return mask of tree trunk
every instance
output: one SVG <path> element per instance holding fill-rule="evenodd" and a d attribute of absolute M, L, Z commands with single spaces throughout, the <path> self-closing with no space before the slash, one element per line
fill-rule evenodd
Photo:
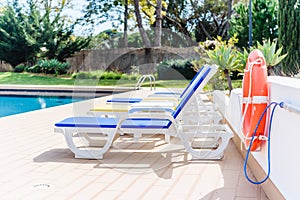
<path fill-rule="evenodd" d="M 230 24 L 229 22 L 231 18 L 232 10 L 233 0 L 228 0 L 228 7 L 227 16 L 227 20 L 224 31 L 222 35 L 227 35 L 228 37 L 229 33 L 228 35 L 228 31 L 230 28 Z"/>
<path fill-rule="evenodd" d="M 144 44 L 146 48 L 150 48 L 151 46 L 151 44 L 147 34 L 143 27 L 142 20 L 142 18 L 140 12 L 139 0 L 134 0 L 135 13 L 137 21 L 137 23 L 139 30 L 140 33 Z"/>
<path fill-rule="evenodd" d="M 228 87 L 229 91 L 229 95 L 231 93 L 232 89 L 233 89 L 232 84 L 231 78 L 228 70 L 226 68 L 224 71 L 225 76 L 227 80 Z"/>
<path fill-rule="evenodd" d="M 156 12 L 156 16 L 155 33 L 155 46 L 161 47 L 159 46 L 161 46 L 161 42 L 162 26 L 162 0 L 157 0 Z"/>
<path fill-rule="evenodd" d="M 128 0 L 125 0 L 124 9 L 125 7 L 124 14 L 124 42 L 123 40 L 124 44 L 124 47 L 127 48 L 128 46 Z"/>
<path fill-rule="evenodd" d="M 204 33 L 206 37 L 210 40 L 212 40 L 212 38 L 210 34 L 208 32 L 203 25 L 201 21 L 200 20 L 199 25 L 201 29 Z"/>

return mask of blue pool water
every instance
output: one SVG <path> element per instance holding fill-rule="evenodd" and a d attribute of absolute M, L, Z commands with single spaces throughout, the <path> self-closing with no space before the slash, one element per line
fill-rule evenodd
<path fill-rule="evenodd" d="M 3 95 L 5 96 L 0 96 L 0 117 L 2 117 L 35 110 L 43 109 L 60 105 L 76 102 L 86 99 L 84 98 L 60 97 L 56 97 L 50 96 L 52 97 L 45 96 L 39 97 L 41 96 L 7 96 Z"/>

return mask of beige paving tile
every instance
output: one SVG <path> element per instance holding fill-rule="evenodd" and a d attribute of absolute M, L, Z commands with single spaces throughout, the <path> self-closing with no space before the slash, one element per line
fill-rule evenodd
<path fill-rule="evenodd" d="M 259 192 L 258 196 L 260 197 L 260 200 L 269 200 L 269 199 L 266 195 L 261 187 L 259 187 Z"/>
<path fill-rule="evenodd" d="M 170 194 L 168 195 L 167 195 L 165 199 L 180 200 L 187 199 L 187 196 L 183 194 Z"/>
<path fill-rule="evenodd" d="M 212 196 L 211 199 L 213 199 L 218 200 L 216 199 L 223 200 L 221 199 L 228 200 L 235 200 L 235 197 L 236 189 L 230 189 L 220 188 L 218 189 L 217 189 L 212 192 Z"/>
<path fill-rule="evenodd" d="M 224 185 L 224 188 L 229 189 L 237 188 L 239 181 L 240 175 L 239 177 L 240 173 L 239 171 L 231 170 L 222 170 L 221 181 L 223 182 L 222 185 Z"/>
<path fill-rule="evenodd" d="M 92 198 L 94 200 L 113 200 L 117 199 L 117 198 L 121 192 L 119 191 L 109 191 L 105 190 L 103 191 Z"/>
<path fill-rule="evenodd" d="M 172 194 L 176 194 L 185 196 L 187 197 L 193 190 L 194 189 L 198 179 L 200 178 L 200 175 L 196 176 L 197 175 L 182 175 L 176 182 L 176 183 L 169 192 Z"/>
<path fill-rule="evenodd" d="M 224 160 L 223 166 L 225 170 L 234 170 L 238 171 L 243 168 L 243 160 L 239 157 L 228 157 L 227 159 L 227 156 Z"/>
<path fill-rule="evenodd" d="M 260 192 L 258 188 L 259 186 L 253 184 L 247 181 L 245 177 L 244 177 L 242 172 L 241 172 L 237 188 L 237 191 L 236 196 L 239 197 L 244 197 L 259 198 L 258 194 L 259 195 L 260 195 L 259 192 Z"/>
<path fill-rule="evenodd" d="M 152 186 L 146 191 L 145 192 L 141 197 L 141 199 L 146 199 L 144 200 L 151 199 L 158 199 L 156 200 L 162 199 L 168 195 L 168 191 L 169 191 L 171 186 Z"/>
<path fill-rule="evenodd" d="M 211 164 L 207 166 L 206 167 L 200 175 L 200 178 L 197 179 L 197 182 L 196 182 L 192 192 L 190 193 L 190 197 L 193 199 L 201 197 L 201 198 L 208 199 L 212 196 L 214 191 L 220 188 L 222 188 L 224 187 L 224 183 L 220 181 L 221 175 L 222 175 L 220 166 L 216 165 L 215 166 Z"/>
<path fill-rule="evenodd" d="M 199 192 L 194 192 L 190 194 L 188 199 L 195 200 L 212 200 L 213 192 L 209 191 L 203 192 L 197 191 Z"/>
<path fill-rule="evenodd" d="M 151 186 L 153 182 L 153 180 L 147 179 L 136 179 L 135 181 L 130 184 L 132 185 L 127 185 L 127 186 L 123 192 L 118 197 L 118 198 L 123 199 L 141 199 L 141 198 L 147 190 L 149 186 Z"/>
<path fill-rule="evenodd" d="M 123 174 L 119 172 L 119 171 L 112 169 L 110 170 L 102 176 L 95 181 L 102 183 L 107 183 L 105 184 L 109 185 L 114 182 L 118 180 L 122 175 Z"/>
<path fill-rule="evenodd" d="M 67 185 L 65 185 L 64 190 L 64 194 L 69 195 L 69 197 L 71 197 L 75 194 L 77 194 L 79 193 L 87 187 L 93 183 L 94 183 L 97 178 L 98 177 L 90 176 L 84 176 L 75 180 L 71 183 Z"/>
<path fill-rule="evenodd" d="M 132 186 L 139 177 L 139 175 L 135 175 L 131 174 L 132 175 L 127 174 L 123 174 L 110 185 L 105 188 L 106 190 L 121 191 L 125 192 L 127 188 L 133 187 Z"/>
<path fill-rule="evenodd" d="M 63 200 L 68 198 L 66 195 L 57 193 L 52 193 L 52 194 L 44 198 L 46 200 Z"/>
<path fill-rule="evenodd" d="M 81 189 L 81 190 L 74 194 L 73 195 L 70 199 L 76 199 L 80 200 L 85 199 L 91 199 L 96 196 L 99 192 L 103 191 L 106 186 L 106 184 L 97 182 L 92 182 L 92 183 L 88 185 L 84 188 Z"/>

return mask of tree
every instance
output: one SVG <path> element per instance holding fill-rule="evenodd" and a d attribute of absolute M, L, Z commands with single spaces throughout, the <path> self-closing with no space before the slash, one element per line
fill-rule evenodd
<path fill-rule="evenodd" d="M 124 38 L 123 43 L 124 41 L 124 46 L 125 48 L 128 47 L 128 20 L 129 16 L 128 7 L 128 0 L 125 0 L 124 7 Z"/>
<path fill-rule="evenodd" d="M 168 6 L 163 27 L 169 28 L 177 32 L 180 32 L 189 37 L 194 39 L 198 42 L 202 41 L 202 42 L 208 39 L 212 39 L 218 36 L 222 36 L 223 38 L 228 39 L 228 29 L 229 27 L 228 20 L 231 16 L 232 4 L 234 3 L 230 0 L 226 1 L 220 1 L 208 0 L 204 1 L 192 0 L 188 1 L 184 0 L 168 0 Z"/>
<path fill-rule="evenodd" d="M 163 3 L 165 8 L 166 4 L 165 2 L 161 0 L 144 0 L 142 1 L 138 0 L 134 0 L 134 9 L 137 25 L 138 28 L 140 33 L 145 47 L 148 48 L 152 46 L 150 41 L 149 36 L 145 30 L 142 22 L 142 18 L 140 9 L 147 18 L 148 16 L 148 20 L 150 24 L 151 25 L 155 24 L 155 35 L 154 46 L 161 46 L 162 26 L 162 21 L 163 11 L 162 13 Z M 153 16 L 156 15 L 156 17 Z"/>
<path fill-rule="evenodd" d="M 157 46 L 161 46 L 161 42 L 162 28 L 162 0 L 157 0 L 156 11 L 156 16 L 155 33 L 155 44 L 153 45 Z"/>
<path fill-rule="evenodd" d="M 128 20 L 135 19 L 137 27 L 141 35 L 143 41 L 143 45 L 147 48 L 153 46 L 161 46 L 162 24 L 162 19 L 165 14 L 162 8 L 166 8 L 166 2 L 162 0 L 113 0 L 115 1 L 107 0 L 87 0 L 89 3 L 84 11 L 86 14 L 84 17 L 83 21 L 95 23 L 99 23 L 100 24 L 107 21 L 111 21 L 115 25 L 116 29 L 121 23 L 124 23 L 124 38 L 123 42 L 126 48 L 128 39 L 127 32 L 129 28 L 128 25 Z M 150 38 L 151 36 L 149 35 L 144 27 L 145 24 L 155 27 L 155 36 L 154 43 Z"/>
<path fill-rule="evenodd" d="M 173 31 L 181 33 L 189 37 L 191 37 L 192 27 L 187 25 L 190 17 L 190 13 L 188 12 L 186 8 L 190 6 L 189 5 L 188 1 L 184 0 L 169 0 L 165 18 L 165 20 L 163 23 L 163 27 L 169 29 L 173 30 Z"/>
<path fill-rule="evenodd" d="M 76 23 L 67 23 L 69 19 L 61 14 L 66 5 L 66 1 L 62 0 L 59 4 L 52 7 L 52 0 L 43 1 L 43 8 L 38 2 L 40 1 L 29 0 L 23 5 L 19 5 L 17 0 L 14 0 L 13 3 L 8 3 L 0 17 L 0 59 L 9 63 L 14 67 L 19 64 L 27 62 L 34 63 L 39 58 L 46 58 L 51 59 L 55 58 L 63 62 L 67 57 L 69 57 L 75 52 L 80 50 L 89 44 L 90 38 L 76 37 L 73 34 Z M 22 9 L 22 7 L 26 7 L 28 9 Z"/>
<path fill-rule="evenodd" d="M 39 50 L 40 46 L 36 39 L 39 33 L 36 31 L 35 26 L 37 22 L 35 17 L 32 12 L 29 18 L 21 12 L 21 8 L 16 0 L 12 4 L 8 4 L 5 8 L 1 14 L 0 19 L 0 59 L 10 64 L 13 68 L 19 64 L 24 62 L 31 61 Z"/>
<path fill-rule="evenodd" d="M 227 16 L 230 16 L 230 12 L 228 15 L 228 10 L 226 9 L 228 6 L 225 1 L 206 1 L 202 6 L 198 1 L 194 0 L 196 1 L 190 1 L 192 2 L 193 12 L 195 12 L 196 22 L 196 27 L 198 27 L 194 30 L 196 39 L 198 41 L 204 41 L 208 39 L 210 39 L 210 40 L 219 36 L 226 39 L 228 26 L 227 20 L 228 22 Z"/>
<path fill-rule="evenodd" d="M 300 9 L 298 5 L 298 0 L 292 0 L 288 1 L 279 0 L 279 8 L 280 6 L 279 13 L 279 43 L 283 48 L 283 53 L 288 53 L 287 57 L 283 60 L 282 67 L 283 65 L 283 70 L 286 74 L 291 75 L 299 73 L 300 63 L 300 36 L 299 38 L 300 32 Z"/>
<path fill-rule="evenodd" d="M 104 23 L 108 21 L 112 22 L 114 28 L 118 28 L 122 23 L 123 25 L 124 23 L 123 42 L 121 42 L 121 46 L 127 47 L 128 45 L 128 29 L 129 31 L 128 21 L 132 16 L 134 11 L 131 7 L 131 5 L 132 1 L 128 0 L 86 0 L 88 3 L 86 7 L 83 11 L 85 15 L 81 20 L 84 26 L 85 25 L 89 25 L 96 26 L 100 24 Z"/>
<path fill-rule="evenodd" d="M 155 20 L 155 35 L 154 46 L 161 46 L 162 28 L 162 19 L 165 14 L 162 9 L 167 6 L 166 2 L 161 0 L 154 0 L 156 1 L 156 5 L 150 0 L 146 0 L 148 1 L 144 2 L 144 6 L 142 8 L 143 12 L 150 18 L 150 24 L 154 24 L 154 14 L 156 15 Z M 164 3 L 164 6 L 163 5 Z"/>
<path fill-rule="evenodd" d="M 151 44 L 148 36 L 143 26 L 142 19 L 140 11 L 140 7 L 139 0 L 134 0 L 135 16 L 136 16 L 137 24 L 138 28 L 144 44 L 146 48 L 150 48 L 151 46 Z"/>
<path fill-rule="evenodd" d="M 65 61 L 65 59 L 69 57 L 76 52 L 80 50 L 88 45 L 90 41 L 90 37 L 86 38 L 80 37 L 76 37 L 73 35 L 74 31 L 74 28 L 77 24 L 77 22 L 72 23 L 68 23 L 68 18 L 62 14 L 67 5 L 66 1 L 62 1 L 57 5 L 52 5 L 52 0 L 43 1 L 43 8 L 44 12 L 41 16 L 41 25 L 40 29 L 41 29 L 43 33 L 39 39 L 39 43 L 43 44 L 44 51 L 42 56 L 51 59 L 55 58 L 60 61 Z M 33 0 L 29 0 L 31 5 L 33 2 Z M 34 8 L 38 10 L 38 7 Z"/>
<path fill-rule="evenodd" d="M 270 39 L 271 41 L 275 40 L 278 36 L 278 26 L 277 17 L 278 5 L 277 1 L 271 0 L 253 0 L 253 7 L 252 11 L 253 21 L 253 30 L 252 28 L 253 36 L 253 42 L 254 44 L 258 42 L 261 43 L 265 40 Z M 249 13 L 248 9 L 248 5 L 242 2 L 234 5 L 234 13 L 230 22 L 231 26 L 230 33 L 231 37 L 235 34 L 237 34 L 238 41 L 237 46 L 241 48 L 248 48 L 249 24 L 249 19 L 248 17 Z"/>

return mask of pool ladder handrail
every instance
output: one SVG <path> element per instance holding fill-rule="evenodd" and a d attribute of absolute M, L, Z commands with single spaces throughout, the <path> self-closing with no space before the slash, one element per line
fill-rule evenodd
<path fill-rule="evenodd" d="M 138 80 L 135 86 L 136 91 L 137 90 L 140 89 L 141 86 L 146 79 L 147 78 L 149 79 L 150 83 L 151 91 L 153 87 L 155 91 L 156 88 L 155 83 L 155 77 L 151 74 L 145 74 L 147 75 L 142 75 Z"/>

